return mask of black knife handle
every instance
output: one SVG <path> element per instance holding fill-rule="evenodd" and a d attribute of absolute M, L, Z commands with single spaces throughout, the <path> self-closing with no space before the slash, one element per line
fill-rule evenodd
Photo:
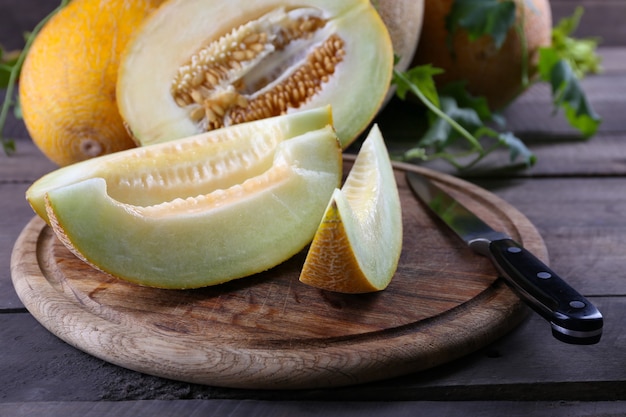
<path fill-rule="evenodd" d="M 599 342 L 602 333 L 603 321 L 602 315 L 596 307 L 569 285 L 553 271 L 526 249 L 511 239 L 493 240 L 489 245 L 489 251 L 493 260 L 510 284 L 515 289 L 528 301 L 531 307 L 551 323 L 553 336 L 566 343 L 579 344 L 593 344 Z"/>

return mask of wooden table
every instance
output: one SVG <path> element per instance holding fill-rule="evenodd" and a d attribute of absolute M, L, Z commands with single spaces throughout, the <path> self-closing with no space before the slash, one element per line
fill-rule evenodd
<path fill-rule="evenodd" d="M 11 157 L 0 155 L 0 318 L 0 416 L 44 415 L 48 416 L 197 414 L 228 415 L 385 415 L 394 416 L 433 415 L 460 416 L 571 416 L 626 415 L 626 338 L 621 336 L 626 309 L 626 78 L 626 36 L 622 23 L 626 15 L 626 3 L 607 0 L 554 0 L 552 6 L 555 17 L 569 15 L 577 4 L 584 4 L 587 11 L 578 34 L 603 36 L 604 73 L 584 80 L 583 85 L 591 102 L 604 119 L 600 132 L 590 141 L 581 141 L 559 116 L 552 117 L 548 88 L 542 84 L 532 88 L 506 111 L 510 127 L 526 140 L 539 159 L 533 169 L 506 175 L 475 174 L 468 179 L 514 205 L 532 221 L 546 242 L 551 266 L 599 307 L 606 318 L 602 342 L 592 346 L 565 345 L 548 336 L 545 322 L 534 314 L 506 336 L 468 356 L 430 370 L 380 382 L 327 390 L 271 391 L 231 389 L 190 384 L 149 376 L 112 365 L 71 347 L 44 329 L 23 306 L 11 285 L 10 256 L 15 240 L 33 214 L 24 198 L 25 189 L 40 176 L 55 168 L 32 144 L 21 122 L 11 119 L 7 134 L 17 137 L 17 153 Z M 51 0 L 4 0 L 0 6 L 0 42 L 9 47 L 20 47 L 19 31 L 29 29 L 58 2 Z M 395 100 L 377 119 L 391 140 L 411 137 L 411 109 Z"/>

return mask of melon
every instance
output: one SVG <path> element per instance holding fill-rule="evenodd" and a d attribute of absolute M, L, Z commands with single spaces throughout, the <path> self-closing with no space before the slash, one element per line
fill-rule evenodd
<path fill-rule="evenodd" d="M 341 159 L 337 140 L 331 127 L 307 133 L 282 143 L 278 146 L 273 165 L 267 172 L 224 190 L 215 190 L 204 195 L 169 201 L 151 206 L 138 206 L 113 199 L 107 192 L 107 182 L 102 178 L 91 178 L 69 186 L 54 189 L 46 194 L 48 217 L 57 236 L 74 254 L 97 269 L 128 281 L 151 287 L 182 289 L 213 285 L 248 276 L 274 267 L 301 251 L 312 239 L 332 191 L 337 185 L 341 170 Z"/>
<path fill-rule="evenodd" d="M 37 35 L 28 53 L 21 72 L 19 86 L 19 99 L 25 125 L 33 141 L 46 157 L 58 165 L 64 166 L 94 157 L 134 147 L 135 143 L 127 132 L 118 110 L 115 91 L 120 56 L 132 32 L 139 26 L 141 21 L 158 7 L 164 0 L 74 0 L 54 15 Z"/>
<path fill-rule="evenodd" d="M 172 199 L 192 197 L 209 188 L 227 188 L 264 171 L 271 165 L 276 145 L 280 142 L 312 130 L 316 130 L 332 124 L 331 108 L 326 106 L 284 116 L 256 121 L 213 131 L 187 138 L 174 145 L 135 148 L 84 161 L 52 171 L 34 182 L 26 191 L 26 198 L 36 213 L 49 223 L 45 208 L 44 195 L 51 190 L 95 177 L 104 178 L 109 185 L 109 193 L 115 198 L 138 205 L 149 205 Z M 236 142 L 237 147 L 233 148 L 231 142 Z"/>
<path fill-rule="evenodd" d="M 339 141 L 331 125 L 315 128 L 323 119 L 315 120 L 318 116 L 329 113 L 326 108 L 234 126 L 217 131 L 165 143 L 142 147 L 96 158 L 58 170 L 45 176 L 28 190 L 27 196 L 34 208 L 43 200 L 47 220 L 61 242 L 78 257 L 96 269 L 127 281 L 151 287 L 183 289 L 219 284 L 272 268 L 302 250 L 312 239 L 332 193 L 341 181 L 342 161 Z M 312 116 L 311 120 L 302 119 L 305 114 Z"/>
<path fill-rule="evenodd" d="M 516 19 L 514 26 L 510 28 L 502 45 L 498 49 L 492 37 L 486 35 L 476 39 L 471 39 L 467 31 L 461 28 L 451 34 L 446 27 L 446 19 L 452 8 L 453 0 L 425 0 L 424 20 L 418 48 L 414 56 L 413 65 L 423 65 L 430 64 L 444 70 L 443 74 L 436 75 L 434 79 L 438 87 L 443 87 L 448 83 L 460 81 L 465 82 L 467 90 L 474 95 L 485 97 L 493 110 L 502 109 L 527 89 L 530 83 L 525 82 L 526 76 L 531 82 L 537 74 L 538 69 L 539 49 L 551 45 L 552 17 L 549 0 L 514 0 L 516 7 Z"/>
<path fill-rule="evenodd" d="M 120 62 L 117 86 L 117 95 L 119 111 L 133 137 L 142 145 L 167 141 L 249 121 L 291 113 L 324 105 L 332 105 L 337 134 L 343 148 L 352 143 L 374 118 L 382 104 L 389 88 L 394 63 L 393 48 L 389 32 L 370 0 L 236 0 L 207 2 L 202 0 L 169 0 L 143 22 L 129 42 Z"/>
<path fill-rule="evenodd" d="M 335 189 L 310 247 L 299 279 L 302 283 L 329 291 L 344 293 L 366 293 L 384 290 L 391 282 L 397 268 L 402 249 L 403 233 L 401 204 L 392 164 L 381 133 L 377 125 L 373 126 L 361 147 L 354 163 L 341 189 Z"/>

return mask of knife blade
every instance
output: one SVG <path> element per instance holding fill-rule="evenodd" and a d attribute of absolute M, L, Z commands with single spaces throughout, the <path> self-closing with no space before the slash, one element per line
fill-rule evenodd
<path fill-rule="evenodd" d="M 530 252 L 505 233 L 495 230 L 449 194 L 423 175 L 410 171 L 406 175 L 410 187 L 421 201 L 476 252 L 489 258 L 510 287 L 534 310 L 550 323 L 553 336 L 563 342 L 573 344 L 594 344 L 600 341 L 603 325 L 603 316 L 593 304 L 568 284 L 557 274 Z"/>

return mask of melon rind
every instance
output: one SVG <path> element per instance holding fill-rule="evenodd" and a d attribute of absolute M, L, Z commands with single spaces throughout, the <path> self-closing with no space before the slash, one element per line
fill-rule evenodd
<path fill-rule="evenodd" d="M 324 89 L 310 101 L 291 111 L 297 111 L 331 104 L 337 133 L 343 148 L 352 143 L 374 118 L 382 104 L 390 85 L 393 67 L 393 49 L 389 34 L 381 18 L 368 0 L 275 0 L 239 1 L 169 0 L 147 19 L 143 23 L 129 43 L 120 63 L 117 88 L 118 108 L 136 141 L 143 145 L 166 141 L 200 133 L 196 124 L 189 119 L 188 111 L 178 106 L 170 93 L 171 84 L 180 65 L 184 63 L 207 42 L 217 38 L 251 19 L 255 19 L 275 8 L 315 7 L 320 9 L 332 20 L 328 22 L 345 41 L 346 56 Z"/>
<path fill-rule="evenodd" d="M 342 169 L 341 150 L 333 128 L 328 127 L 284 141 L 278 145 L 273 166 L 265 173 L 225 190 L 218 190 L 204 197 L 177 200 L 150 207 L 133 206 L 115 200 L 106 193 L 107 182 L 101 178 L 93 178 L 63 187 L 52 189 L 46 195 L 47 210 L 53 229 L 61 241 L 80 258 L 100 270 L 128 281 L 151 287 L 184 289 L 218 284 L 257 273 L 273 267 L 301 251 L 312 239 L 331 194 L 340 182 Z"/>
<path fill-rule="evenodd" d="M 384 141 L 378 126 L 374 125 L 362 146 L 342 188 L 334 191 L 308 252 L 300 277 L 301 282 L 325 290 L 347 293 L 364 293 L 384 290 L 389 285 L 397 268 L 402 249 L 403 233 L 401 204 L 394 172 Z"/>

